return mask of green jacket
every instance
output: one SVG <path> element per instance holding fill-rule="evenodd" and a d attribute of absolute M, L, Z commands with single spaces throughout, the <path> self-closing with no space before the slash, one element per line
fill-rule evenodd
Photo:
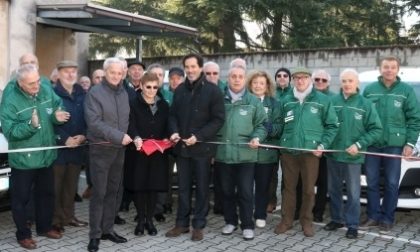
<path fill-rule="evenodd" d="M 291 86 L 289 82 L 289 85 L 285 88 L 284 89 L 279 87 L 280 86 L 277 86 L 276 91 L 276 100 L 281 102 L 283 100 L 285 96 L 291 93 L 292 93 L 293 88 Z"/>
<path fill-rule="evenodd" d="M 345 99 L 342 92 L 331 99 L 339 120 L 339 130 L 331 146 L 331 149 L 344 150 L 354 144 L 357 144 L 359 150 L 365 150 L 373 143 L 379 139 L 382 133 L 382 126 L 376 110 L 371 102 L 358 93 L 351 96 Z M 330 153 L 326 156 L 340 162 L 349 163 L 364 163 L 364 155 L 360 155 L 352 156 L 345 152 L 340 152 L 338 153 Z"/>
<path fill-rule="evenodd" d="M 283 131 L 280 142 L 280 146 L 295 148 L 316 149 L 320 144 L 326 149 L 328 149 L 333 141 L 338 131 L 338 122 L 336 113 L 329 98 L 320 92 L 313 89 L 310 94 L 306 97 L 302 104 L 294 97 L 293 92 L 286 96 L 283 102 L 282 108 L 284 122 L 283 123 Z M 298 154 L 301 152 L 285 149 L 283 152 Z"/>
<path fill-rule="evenodd" d="M 223 94 L 224 92 L 225 94 L 225 91 L 227 87 L 227 83 L 226 81 L 218 80 L 217 86 L 219 87 Z"/>
<path fill-rule="evenodd" d="M 34 97 L 30 96 L 22 91 L 15 80 L 7 90 L 7 96 L 3 97 L 0 109 L 0 114 L 2 129 L 8 141 L 10 150 L 22 148 L 41 147 L 56 146 L 56 141 L 53 124 L 60 124 L 55 117 L 55 111 L 62 106 L 62 101 L 54 92 L 49 82 L 41 81 L 40 88 L 38 95 Z M 9 153 L 9 163 L 11 167 L 19 169 L 32 169 L 50 166 L 56 158 L 57 154 L 56 150 L 44 150 L 42 151 Z M 32 115 L 33 109 L 36 109 L 40 120 L 40 128 L 34 128 L 30 123 Z"/>
<path fill-rule="evenodd" d="M 164 85 L 161 89 L 160 87 L 160 92 L 164 100 L 170 105 L 171 105 L 173 101 L 173 97 L 174 93 L 173 92 L 170 88 L 169 85 Z"/>
<path fill-rule="evenodd" d="M 225 107 L 225 115 L 226 119 L 224 124 L 217 134 L 217 141 L 224 142 L 228 144 L 218 146 L 215 158 L 216 161 L 230 164 L 243 163 L 257 162 L 258 156 L 258 149 L 252 149 L 246 144 L 238 144 L 241 143 L 247 143 L 252 139 L 256 137 L 260 138 L 260 142 L 264 141 L 267 133 L 263 124 L 267 119 L 267 117 L 262 104 L 255 96 L 246 91 L 240 100 L 232 103 L 228 89 L 226 89 L 224 101 Z"/>
<path fill-rule="evenodd" d="M 397 79 L 388 89 L 382 81 L 382 77 L 379 77 L 377 82 L 375 82 L 367 86 L 364 91 L 363 96 L 371 100 L 375 106 L 384 129 L 381 137 L 374 145 L 378 147 L 389 146 L 401 147 L 406 144 L 414 147 L 418 138 L 420 130 L 420 116 L 419 105 L 412 87 L 401 81 L 398 76 Z"/>
<path fill-rule="evenodd" d="M 267 137 L 265 141 L 260 143 L 264 144 L 277 145 L 280 138 L 282 117 L 281 119 L 281 107 L 279 102 L 273 97 L 268 97 L 266 96 L 262 102 L 265 111 L 267 116 L 267 120 L 264 124 L 266 127 L 267 133 Z M 258 150 L 258 163 L 277 163 L 279 159 L 279 150 L 277 149 L 268 148 L 260 147 Z"/>

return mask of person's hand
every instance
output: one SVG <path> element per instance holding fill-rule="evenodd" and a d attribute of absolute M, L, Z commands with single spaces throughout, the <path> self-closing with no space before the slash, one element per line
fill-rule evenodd
<path fill-rule="evenodd" d="M 403 149 L 402 156 L 404 156 L 406 159 L 411 157 L 413 153 L 413 147 L 412 147 L 409 145 L 405 145 Z"/>
<path fill-rule="evenodd" d="M 131 143 L 132 141 L 131 137 L 127 134 L 124 134 L 123 140 L 122 141 L 122 145 L 126 146 L 127 145 Z"/>
<path fill-rule="evenodd" d="M 78 146 L 79 145 L 78 141 L 76 137 L 68 137 L 66 141 L 65 140 L 65 145 L 70 148 L 74 148 Z"/>
<path fill-rule="evenodd" d="M 83 135 L 77 135 L 72 138 L 75 138 L 78 144 L 78 145 L 82 144 L 86 141 L 86 137 Z"/>
<path fill-rule="evenodd" d="M 259 138 L 256 137 L 252 139 L 251 140 L 249 143 L 250 148 L 257 149 L 259 147 L 260 141 L 259 143 Z"/>
<path fill-rule="evenodd" d="M 346 149 L 346 152 L 351 155 L 353 156 L 357 155 L 359 151 L 357 146 L 356 144 L 352 144 L 351 146 Z"/>
<path fill-rule="evenodd" d="M 180 139 L 180 137 L 178 133 L 173 133 L 170 137 L 170 141 L 174 142 L 172 143 L 177 143 Z"/>
<path fill-rule="evenodd" d="M 31 125 L 35 128 L 39 128 L 40 124 L 39 123 L 39 118 L 37 112 L 38 111 L 34 108 L 32 113 L 31 120 Z"/>
<path fill-rule="evenodd" d="M 187 146 L 189 146 L 194 145 L 197 141 L 197 137 L 196 139 L 195 135 L 192 135 L 191 137 L 185 140 L 183 140 Z"/>
<path fill-rule="evenodd" d="M 323 153 L 324 148 L 323 147 L 322 145 L 318 145 L 317 150 L 313 151 L 312 150 L 313 155 L 318 156 L 316 157 L 321 157 Z"/>
<path fill-rule="evenodd" d="M 60 109 L 62 108 L 60 106 L 55 112 L 55 116 L 58 122 L 66 122 L 68 121 L 70 117 L 70 113 L 69 113 Z"/>
<path fill-rule="evenodd" d="M 135 145 L 137 150 L 139 151 L 142 147 L 143 143 L 143 141 L 141 137 L 136 137 L 133 142 L 134 142 Z"/>

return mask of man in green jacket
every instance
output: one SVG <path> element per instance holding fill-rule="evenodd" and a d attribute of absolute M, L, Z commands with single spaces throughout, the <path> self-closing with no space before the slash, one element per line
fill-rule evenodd
<path fill-rule="evenodd" d="M 324 230 L 333 231 L 346 225 L 347 227 L 346 237 L 350 239 L 356 239 L 358 236 L 358 229 L 360 214 L 360 183 L 361 165 L 364 161 L 364 155 L 357 154 L 361 150 L 365 151 L 367 147 L 379 139 L 382 132 L 382 126 L 377 113 L 371 102 L 359 94 L 358 85 L 359 85 L 358 74 L 354 69 L 346 69 L 340 74 L 341 88 L 341 93 L 331 98 L 332 102 L 338 116 L 340 124 L 338 133 L 330 148 L 344 151 L 327 154 L 328 178 L 328 193 L 330 197 L 330 205 L 331 221 L 324 228 Z M 346 186 L 346 190 L 347 200 L 344 208 L 343 206 L 343 180 Z"/>
<path fill-rule="evenodd" d="M 218 131 L 217 140 L 226 144 L 219 145 L 217 150 L 215 159 L 217 168 L 220 172 L 223 195 L 225 226 L 222 231 L 222 235 L 231 235 L 237 227 L 238 223 L 237 205 L 239 206 L 241 227 L 244 240 L 252 240 L 254 236 L 253 208 L 254 166 L 258 159 L 258 146 L 260 142 L 265 140 L 267 133 L 263 124 L 267 119 L 266 113 L 262 104 L 257 98 L 246 90 L 245 83 L 245 68 L 238 66 L 234 66 L 229 70 L 228 81 L 228 87 L 225 91 L 225 97 L 224 101 L 226 114 L 224 126 Z"/>
<path fill-rule="evenodd" d="M 293 72 L 292 77 L 294 83 L 294 87 L 292 93 L 286 96 L 282 106 L 284 122 L 280 145 L 286 148 L 301 148 L 310 150 L 312 151 L 301 151 L 288 149 L 284 150 L 281 157 L 284 182 L 285 187 L 283 191 L 282 206 L 282 220 L 275 229 L 275 234 L 281 234 L 292 228 L 296 199 L 296 186 L 300 175 L 302 182 L 302 204 L 299 217 L 303 230 L 305 236 L 310 237 L 314 235 L 312 224 L 313 217 L 312 212 L 315 196 L 314 188 L 318 173 L 319 159 L 322 154 L 322 150 L 329 148 L 338 130 L 338 123 L 336 114 L 330 100 L 323 94 L 314 89 L 311 80 L 311 72 L 304 68 L 298 68 Z"/>
<path fill-rule="evenodd" d="M 376 108 L 383 126 L 383 133 L 378 141 L 368 148 L 368 151 L 392 154 L 401 154 L 406 157 L 410 157 L 417 141 L 420 129 L 420 115 L 419 106 L 413 88 L 406 83 L 402 82 L 398 76 L 400 63 L 396 57 L 387 57 L 381 60 L 380 67 L 380 71 L 381 75 L 377 81 L 367 86 L 363 94 L 367 98 L 372 101 Z M 379 225 L 380 233 L 388 233 L 392 228 L 394 221 L 394 215 L 398 200 L 400 174 L 401 170 L 401 159 L 382 157 L 368 155 L 365 164 L 368 190 L 367 199 L 367 219 L 361 224 L 360 229 L 368 229 Z M 380 170 L 383 163 L 385 181 L 384 185 L 385 187 L 382 203 L 379 188 Z"/>
<path fill-rule="evenodd" d="M 61 100 L 54 92 L 49 84 L 41 83 L 37 65 L 31 64 L 24 64 L 18 68 L 15 80 L 9 83 L 7 95 L 3 97 L 0 109 L 2 130 L 9 143 L 9 149 L 45 147 L 55 146 L 55 137 L 53 124 L 65 123 L 69 119 L 70 114 L 61 110 Z M 31 236 L 31 231 L 27 224 L 26 206 L 31 196 L 31 189 L 34 188 L 36 217 L 36 230 L 38 235 L 59 240 L 63 235 L 51 228 L 54 206 L 54 175 L 51 166 L 57 155 L 56 150 L 43 150 L 39 151 L 30 151 L 9 153 L 9 163 L 12 169 L 11 182 L 12 213 L 17 229 L 16 236 L 19 244 L 26 249 L 36 249 L 36 243 Z"/>

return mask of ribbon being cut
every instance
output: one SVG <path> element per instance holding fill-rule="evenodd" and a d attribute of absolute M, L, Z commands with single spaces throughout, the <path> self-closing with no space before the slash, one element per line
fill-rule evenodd
<path fill-rule="evenodd" d="M 140 150 L 138 151 L 142 151 L 148 156 L 152 154 L 156 151 L 160 151 L 162 153 L 167 149 L 172 147 L 172 142 L 168 140 L 161 140 L 149 139 L 143 141 L 143 144 Z"/>

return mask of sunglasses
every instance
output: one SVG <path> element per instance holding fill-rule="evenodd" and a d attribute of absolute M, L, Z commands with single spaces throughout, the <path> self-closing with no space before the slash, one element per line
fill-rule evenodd
<path fill-rule="evenodd" d="M 279 78 L 287 78 L 290 76 L 287 74 L 277 74 L 276 77 Z"/>
<path fill-rule="evenodd" d="M 317 82 L 327 83 L 329 81 L 327 79 L 319 78 L 314 78 L 314 81 Z"/>
<path fill-rule="evenodd" d="M 205 72 L 206 75 L 217 75 L 220 73 L 216 72 Z"/>
<path fill-rule="evenodd" d="M 148 85 L 144 87 L 147 89 L 152 89 L 157 90 L 158 88 L 158 86 L 152 86 Z"/>

